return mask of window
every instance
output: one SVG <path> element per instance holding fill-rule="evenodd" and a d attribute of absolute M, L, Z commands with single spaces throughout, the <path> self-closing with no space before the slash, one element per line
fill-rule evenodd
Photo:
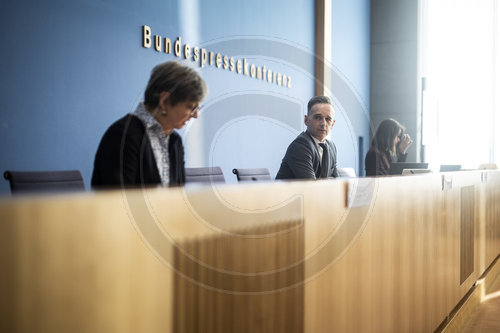
<path fill-rule="evenodd" d="M 499 51 L 500 37 L 500 6 L 498 0 L 421 0 L 420 48 L 420 68 L 422 79 L 422 143 L 425 148 L 425 159 L 434 168 L 442 164 L 461 164 L 463 168 L 476 168 L 482 163 L 498 163 L 500 156 L 500 113 L 499 109 L 500 95 L 500 55 Z"/>

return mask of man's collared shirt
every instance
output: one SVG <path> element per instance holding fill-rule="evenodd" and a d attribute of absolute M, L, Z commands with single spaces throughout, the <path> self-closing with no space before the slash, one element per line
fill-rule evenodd
<path fill-rule="evenodd" d="M 321 143 L 322 143 L 322 142 L 317 139 L 311 135 L 311 136 L 313 139 L 315 143 L 316 147 L 318 150 L 320 157 L 320 161 L 322 161 L 323 153 L 323 148 L 318 144 Z M 327 144 L 326 143 L 326 139 L 323 143 Z"/>

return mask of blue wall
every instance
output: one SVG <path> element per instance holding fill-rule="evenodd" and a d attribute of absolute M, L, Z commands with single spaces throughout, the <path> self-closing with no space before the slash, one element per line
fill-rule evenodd
<path fill-rule="evenodd" d="M 334 142 L 339 142 L 343 144 L 338 150 L 338 160 L 342 167 L 353 167 L 358 175 L 359 161 L 363 166 L 361 176 L 364 176 L 364 156 L 369 148 L 369 134 L 370 114 L 369 110 L 370 88 L 370 0 L 333 0 L 332 5 L 332 83 L 336 106 L 336 115 L 337 121 L 331 135 Z M 358 158 L 359 149 L 359 137 L 363 137 L 362 155 L 361 162 Z"/>
<path fill-rule="evenodd" d="M 151 68 L 158 63 L 177 57 L 142 47 L 142 25 L 150 26 L 153 33 L 174 39 L 181 35 L 182 42 L 239 58 L 245 58 L 251 63 L 285 73 L 293 78 L 292 88 L 285 88 L 211 66 L 201 69 L 190 61 L 186 62 L 199 70 L 208 83 L 210 92 L 198 120 L 190 122 L 182 132 L 187 149 L 186 166 L 221 165 L 228 181 L 236 180 L 230 171 L 233 167 L 267 166 L 275 174 L 288 144 L 304 127 L 302 123 L 305 106 L 313 91 L 314 7 L 310 1 L 192 1 L 137 1 L 117 0 L 55 1 L 16 1 L 6 0 L 0 15 L 0 39 L 3 51 L 0 57 L 2 65 L 0 111 L 0 139 L 3 144 L 0 160 L 0 170 L 80 169 L 89 188 L 94 155 L 101 136 L 111 123 L 133 109 L 141 99 Z M 355 40 L 360 57 L 338 64 L 344 74 L 352 77 L 353 85 L 367 101 L 366 86 L 369 80 L 364 61 L 369 55 L 369 46 L 362 43 L 369 35 L 367 28 L 353 29 L 357 25 L 369 28 L 369 19 L 362 16 L 369 8 L 366 1 L 356 0 L 355 4 L 342 9 L 362 22 L 346 21 L 333 29 L 339 33 L 351 35 L 344 41 Z M 334 136 L 341 158 L 338 163 L 350 163 L 355 152 L 342 152 L 345 138 Z M 357 133 L 369 125 L 357 119 L 353 125 Z M 8 182 L 0 181 L 0 193 L 8 193 Z"/>

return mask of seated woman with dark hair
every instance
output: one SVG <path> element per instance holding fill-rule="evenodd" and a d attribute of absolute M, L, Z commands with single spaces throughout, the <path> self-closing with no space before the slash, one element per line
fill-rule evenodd
<path fill-rule="evenodd" d="M 192 118 L 198 118 L 199 103 L 205 98 L 207 91 L 206 84 L 195 70 L 174 61 L 170 61 L 158 65 L 153 69 L 144 96 L 144 102 L 139 103 L 135 111 L 123 117 L 110 126 L 104 135 L 100 143 L 95 157 L 93 174 L 91 183 L 93 188 L 151 186 L 157 185 L 172 186 L 183 184 L 185 179 L 184 158 L 184 152 L 181 137 L 173 130 L 182 128 Z"/>
<path fill-rule="evenodd" d="M 390 167 L 392 162 L 405 162 L 407 157 L 407 150 L 412 143 L 413 142 L 408 134 L 403 134 L 404 128 L 400 123 L 393 119 L 385 119 L 378 127 L 375 136 L 372 138 L 371 147 L 367 153 L 365 159 L 365 168 L 367 176 L 371 176 L 388 175 Z"/>

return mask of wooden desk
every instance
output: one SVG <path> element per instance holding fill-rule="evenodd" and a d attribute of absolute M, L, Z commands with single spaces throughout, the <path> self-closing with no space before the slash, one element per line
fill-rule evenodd
<path fill-rule="evenodd" d="M 0 314 L 0 331 L 39 332 L 319 332 L 432 332 L 438 326 L 500 252 L 500 171 L 470 171 L 447 174 L 443 190 L 443 174 L 348 180 L 248 184 L 90 193 L 83 195 L 9 199 L 0 200 Z M 348 192 L 354 189 L 354 200 L 347 200 Z"/>

